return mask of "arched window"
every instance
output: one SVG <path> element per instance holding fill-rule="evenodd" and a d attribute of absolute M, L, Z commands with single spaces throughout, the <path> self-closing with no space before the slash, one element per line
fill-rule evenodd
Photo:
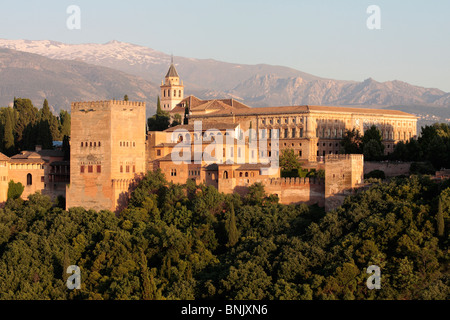
<path fill-rule="evenodd" d="M 166 90 L 164 88 L 164 91 L 163 96 L 166 97 Z"/>
<path fill-rule="evenodd" d="M 83 142 L 81 142 L 81 147 L 83 147 Z"/>
<path fill-rule="evenodd" d="M 179 90 L 179 97 L 181 97 L 181 90 Z"/>
<path fill-rule="evenodd" d="M 228 179 L 228 172 L 226 171 L 224 171 L 223 176 L 224 179 Z"/>
<path fill-rule="evenodd" d="M 245 172 L 245 177 L 248 177 L 248 172 Z"/>
<path fill-rule="evenodd" d="M 97 146 L 95 141 L 94 143 L 94 147 L 96 147 Z"/>
<path fill-rule="evenodd" d="M 27 185 L 32 185 L 32 177 L 31 173 L 28 173 L 27 176 Z"/>

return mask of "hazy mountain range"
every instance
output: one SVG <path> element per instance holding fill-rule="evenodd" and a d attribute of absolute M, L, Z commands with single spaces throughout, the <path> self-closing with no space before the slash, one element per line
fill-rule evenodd
<path fill-rule="evenodd" d="M 154 111 L 156 97 L 159 93 L 159 86 L 170 64 L 170 55 L 146 47 L 115 41 L 102 44 L 83 44 L 73 45 L 50 41 L 4 40 L 0 39 L 0 48 L 4 48 L 31 53 L 27 54 L 4 50 L 0 50 L 0 104 L 4 105 L 11 101 L 13 96 L 30 97 L 41 104 L 40 100 L 47 97 L 56 110 L 70 108 L 70 101 L 122 98 L 125 93 L 133 100 L 145 100 L 148 104 L 149 113 Z M 368 107 L 392 108 L 419 113 L 433 110 L 445 117 L 450 117 L 450 94 L 437 89 L 419 87 L 400 81 L 378 82 L 370 78 L 362 82 L 327 79 L 308 74 L 291 68 L 261 64 L 257 65 L 234 64 L 208 59 L 197 59 L 174 56 L 174 60 L 179 74 L 185 85 L 185 95 L 193 94 L 201 98 L 232 97 L 254 107 L 308 104 L 327 105 L 346 105 Z"/>

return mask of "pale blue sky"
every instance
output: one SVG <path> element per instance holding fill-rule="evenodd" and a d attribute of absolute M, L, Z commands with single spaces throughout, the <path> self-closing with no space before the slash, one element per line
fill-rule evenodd
<path fill-rule="evenodd" d="M 165 53 L 194 58 L 210 58 L 228 62 L 252 64 L 263 63 L 287 66 L 322 77 L 344 80 L 362 80 L 371 77 L 378 81 L 399 80 L 426 87 L 433 87 L 450 92 L 450 0 L 409 1 L 399 0 L 384 1 L 380 0 L 312 0 L 308 1 L 296 0 L 188 0 L 158 1 L 130 0 L 126 1 L 80 0 L 22 0 L 10 1 L 0 0 L 0 38 L 40 40 L 46 39 L 70 43 L 103 43 L 116 40 L 147 46 Z M 66 25 L 66 8 L 73 3 L 81 8 L 81 30 L 67 30 Z M 366 26 L 367 15 L 366 10 L 369 5 L 378 5 L 381 9 L 381 30 L 369 30 Z"/>

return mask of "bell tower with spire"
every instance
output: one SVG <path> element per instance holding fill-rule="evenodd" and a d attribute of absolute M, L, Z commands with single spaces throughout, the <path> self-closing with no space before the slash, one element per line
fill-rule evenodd
<path fill-rule="evenodd" d="M 179 76 L 174 65 L 173 60 L 173 55 L 171 59 L 171 64 L 165 78 L 161 83 L 160 87 L 161 91 L 160 97 L 161 109 L 164 111 L 171 111 L 184 97 L 184 86 L 182 80 L 180 84 Z"/>

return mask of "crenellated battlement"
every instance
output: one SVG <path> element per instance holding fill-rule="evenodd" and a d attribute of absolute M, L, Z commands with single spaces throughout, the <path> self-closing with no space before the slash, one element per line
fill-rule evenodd
<path fill-rule="evenodd" d="M 346 160 L 354 160 L 358 161 L 360 160 L 364 160 L 364 158 L 363 154 L 330 154 L 325 156 L 325 162 L 343 161 Z"/>
<path fill-rule="evenodd" d="M 266 183 L 270 185 L 290 186 L 309 185 L 315 184 L 320 185 L 325 183 L 325 180 L 322 178 L 307 178 L 309 177 L 301 178 L 297 177 L 295 178 L 291 178 L 287 177 L 289 178 L 274 178 L 268 179 Z"/>
<path fill-rule="evenodd" d="M 89 109 L 96 108 L 106 108 L 115 105 L 130 107 L 145 107 L 145 102 L 135 101 L 113 100 L 102 100 L 100 101 L 96 101 L 76 102 L 72 102 L 71 105 L 71 110 L 74 111 L 85 111 L 81 109 L 91 108 Z"/>

